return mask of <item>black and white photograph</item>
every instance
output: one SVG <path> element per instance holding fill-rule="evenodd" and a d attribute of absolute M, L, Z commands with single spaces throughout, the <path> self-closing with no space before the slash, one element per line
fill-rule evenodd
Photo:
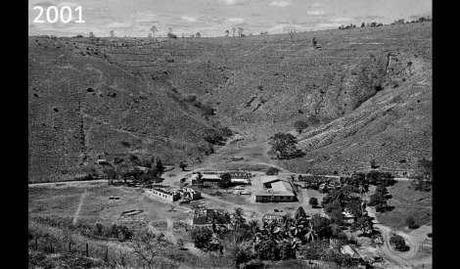
<path fill-rule="evenodd" d="M 199 269 L 204 268 L 271 269 L 400 268 L 433 269 L 433 99 L 432 0 L 29 0 L 27 32 L 27 183 L 27 268 L 84 268 Z"/>

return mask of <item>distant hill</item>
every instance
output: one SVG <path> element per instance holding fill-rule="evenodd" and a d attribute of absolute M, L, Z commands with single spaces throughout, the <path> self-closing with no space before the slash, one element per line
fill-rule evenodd
<path fill-rule="evenodd" d="M 296 34 L 292 40 L 288 35 L 253 36 L 242 38 L 191 38 L 156 41 L 147 39 L 67 38 L 50 39 L 41 37 L 30 37 L 29 73 L 31 161 L 31 180 L 45 180 L 49 172 L 59 176 L 73 170 L 87 156 L 93 158 L 102 151 L 112 154 L 132 152 L 158 156 L 171 161 L 186 158 L 194 163 L 200 161 L 210 146 L 202 138 L 204 129 L 225 126 L 265 144 L 271 134 L 279 131 L 291 132 L 297 136 L 300 146 L 306 153 L 305 157 L 277 163 L 293 171 L 341 171 L 364 168 L 372 158 L 383 167 L 394 169 L 411 169 L 419 157 L 431 157 L 431 22 L 344 30 L 329 30 Z M 294 121 L 310 121 L 310 126 L 299 134 L 294 130 Z M 312 49 L 311 40 L 315 36 L 323 49 Z"/>

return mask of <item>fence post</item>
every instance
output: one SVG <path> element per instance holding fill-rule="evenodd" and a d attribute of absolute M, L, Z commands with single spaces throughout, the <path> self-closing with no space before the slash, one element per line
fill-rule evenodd
<path fill-rule="evenodd" d="M 37 252 L 38 248 L 38 238 L 35 238 L 35 249 Z"/>
<path fill-rule="evenodd" d="M 68 245 L 68 251 L 71 252 L 71 243 L 69 240 Z"/>
<path fill-rule="evenodd" d="M 50 243 L 50 253 L 53 253 L 53 248 L 51 240 Z"/>
<path fill-rule="evenodd" d="M 106 246 L 105 257 L 105 261 L 108 262 L 108 246 Z"/>
<path fill-rule="evenodd" d="M 86 257 L 89 257 L 89 247 L 87 241 L 85 246 L 86 250 L 85 248 Z"/>

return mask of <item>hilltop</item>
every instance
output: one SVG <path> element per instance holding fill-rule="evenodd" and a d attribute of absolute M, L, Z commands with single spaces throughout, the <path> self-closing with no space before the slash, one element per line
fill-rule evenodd
<path fill-rule="evenodd" d="M 260 160 L 284 167 L 294 172 L 342 172 L 362 169 L 374 158 L 380 166 L 392 169 L 411 169 L 419 158 L 431 158 L 431 22 L 341 30 L 329 30 L 296 34 L 292 39 L 287 35 L 254 36 L 242 38 L 192 38 L 164 40 L 155 40 L 140 38 L 61 38 L 29 37 L 29 115 L 30 137 L 30 181 L 42 181 L 79 173 L 102 153 L 110 157 L 128 153 L 159 157 L 171 164 L 185 158 L 189 163 L 199 163 L 214 149 L 202 137 L 210 130 L 228 127 L 244 137 L 241 148 L 231 151 L 220 150 L 214 159 L 216 165 L 228 166 L 226 158 L 235 154 L 246 155 L 254 161 Z M 267 147 L 268 138 L 276 132 L 289 132 L 297 136 L 298 146 L 307 154 L 300 158 L 282 161 L 268 160 L 270 154 Z M 310 126 L 299 134 L 294 128 L 295 121 L 306 121 Z M 322 50 L 313 49 L 310 42 L 314 36 L 320 43 Z M 262 150 L 258 155 L 247 152 L 255 148 Z"/>

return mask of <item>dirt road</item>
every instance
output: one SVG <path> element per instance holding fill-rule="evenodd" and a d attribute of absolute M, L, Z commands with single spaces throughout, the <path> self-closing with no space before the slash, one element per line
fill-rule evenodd
<path fill-rule="evenodd" d="M 369 216 L 374 217 L 374 227 L 381 232 L 382 236 L 384 242 L 381 248 L 381 250 L 386 258 L 393 264 L 401 268 L 414 268 L 415 265 L 420 263 L 422 261 L 414 260 L 414 259 L 418 252 L 421 244 L 425 235 L 430 227 L 424 225 L 424 228 L 420 227 L 418 231 L 417 230 L 409 234 L 405 233 L 401 231 L 395 231 L 391 228 L 382 224 L 377 221 L 375 210 L 369 207 L 367 209 Z M 406 252 L 400 252 L 396 250 L 392 247 L 390 243 L 390 239 L 393 234 L 397 234 L 403 237 L 410 249 Z M 429 260 L 423 263 L 429 264 L 431 262 Z"/>

